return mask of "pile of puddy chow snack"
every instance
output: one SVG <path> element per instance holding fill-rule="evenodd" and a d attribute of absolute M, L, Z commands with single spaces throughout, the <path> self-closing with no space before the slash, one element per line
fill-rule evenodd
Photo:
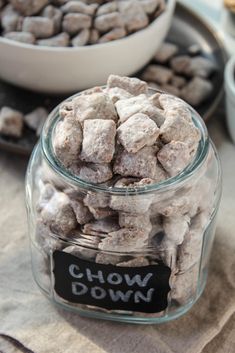
<path fill-rule="evenodd" d="M 116 176 L 143 178 L 149 178 L 148 182 L 157 183 L 180 173 L 192 160 L 197 149 L 200 138 L 200 133 L 193 123 L 190 111 L 182 101 L 165 94 L 157 93 L 149 97 L 147 84 L 143 81 L 133 78 L 122 77 L 111 75 L 108 80 L 106 90 L 98 87 L 81 94 L 61 107 L 61 114 L 63 118 L 58 124 L 55 131 L 53 143 L 55 154 L 64 166 L 70 169 L 83 180 L 94 183 L 104 183 Z"/>
<path fill-rule="evenodd" d="M 181 187 L 160 193 L 128 194 L 128 190 L 143 188 L 164 181 L 181 173 L 195 158 L 201 136 L 199 129 L 195 125 L 188 107 L 181 99 L 162 93 L 154 93 L 149 91 L 146 83 L 138 79 L 111 75 L 108 79 L 106 88 L 97 87 L 83 92 L 72 99 L 61 104 L 60 109 L 60 116 L 52 134 L 52 144 L 55 157 L 61 166 L 84 181 L 112 188 L 125 188 L 127 192 L 120 195 L 107 192 L 85 191 L 78 185 L 73 187 L 57 178 L 47 168 L 42 167 L 40 181 L 40 196 L 37 207 L 37 219 L 36 242 L 41 245 L 45 254 L 49 254 L 49 249 L 59 249 L 90 261 L 119 266 L 144 266 L 161 261 L 171 268 L 171 298 L 180 304 L 186 303 L 196 291 L 203 235 L 213 207 L 213 195 L 212 184 L 203 170 Z M 63 238 L 75 240 L 89 239 L 95 249 L 73 245 L 69 246 L 55 239 L 51 234 L 58 234 Z M 148 248 L 153 250 L 147 255 L 143 255 Z M 130 252 L 136 252 L 140 255 L 132 256 Z"/>
<path fill-rule="evenodd" d="M 128 0 L 116 1 L 94 0 L 14 0 L 0 0 L 0 25 L 3 37 L 20 42 L 42 46 L 57 47 L 66 47 L 70 46 L 77 47 L 92 44 L 103 43 L 122 38 L 146 27 L 165 10 L 165 0 Z"/>

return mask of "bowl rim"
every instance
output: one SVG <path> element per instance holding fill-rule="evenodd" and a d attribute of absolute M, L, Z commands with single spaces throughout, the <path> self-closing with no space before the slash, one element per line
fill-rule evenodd
<path fill-rule="evenodd" d="M 225 85 L 226 93 L 234 98 L 235 96 L 235 55 L 233 55 L 229 60 L 227 64 L 226 64 L 224 76 L 225 80 Z"/>
<path fill-rule="evenodd" d="M 104 43 L 99 43 L 77 47 L 61 47 L 39 46 L 32 44 L 24 43 L 20 42 L 10 39 L 4 37 L 0 35 L 0 44 L 6 44 L 13 47 L 20 48 L 28 50 L 44 51 L 49 52 L 70 52 L 91 51 L 98 48 L 101 49 L 108 46 L 111 47 L 122 42 L 128 41 L 147 32 L 157 25 L 159 21 L 164 15 L 169 14 L 174 7 L 176 0 L 167 0 L 166 9 L 146 27 L 126 36 L 122 38 L 111 41 Z M 173 16 L 173 10 L 172 13 Z"/>

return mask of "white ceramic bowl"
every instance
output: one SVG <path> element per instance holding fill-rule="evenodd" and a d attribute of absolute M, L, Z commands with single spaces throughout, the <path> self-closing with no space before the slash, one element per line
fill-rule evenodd
<path fill-rule="evenodd" d="M 37 91 L 48 93 L 67 93 L 85 89 L 97 85 L 101 85 L 105 83 L 109 74 L 130 75 L 136 72 L 148 62 L 157 50 L 164 39 L 170 26 L 175 4 L 175 0 L 168 0 L 167 9 L 154 21 L 146 28 L 122 39 L 107 43 L 75 48 L 58 48 L 42 47 L 19 43 L 0 37 L 0 78 L 16 85 L 22 87 Z"/>
<path fill-rule="evenodd" d="M 225 70 L 224 79 L 225 83 L 226 101 L 226 112 L 228 129 L 231 137 L 234 143 L 235 143 L 235 56 L 234 56 L 232 57 L 231 57 L 226 66 Z"/>

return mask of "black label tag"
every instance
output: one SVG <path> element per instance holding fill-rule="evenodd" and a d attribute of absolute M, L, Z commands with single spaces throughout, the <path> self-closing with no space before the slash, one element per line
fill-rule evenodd
<path fill-rule="evenodd" d="M 170 268 L 162 264 L 131 268 L 132 267 L 120 267 L 112 265 L 105 265 L 80 259 L 70 254 L 60 251 L 53 252 L 54 266 L 54 277 L 55 281 L 54 286 L 55 292 L 64 299 L 71 302 L 90 305 L 104 308 L 110 310 L 116 310 L 135 311 L 149 313 L 156 313 L 164 310 L 167 306 L 167 295 L 170 290 L 169 279 L 171 271 Z"/>

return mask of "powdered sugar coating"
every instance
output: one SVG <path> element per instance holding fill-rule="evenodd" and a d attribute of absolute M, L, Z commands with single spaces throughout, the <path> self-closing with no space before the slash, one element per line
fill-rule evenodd
<path fill-rule="evenodd" d="M 113 88 L 115 87 L 124 89 L 132 95 L 137 96 L 141 94 L 146 94 L 148 90 L 148 86 L 147 86 L 146 82 L 142 81 L 137 78 L 122 77 L 117 75 L 110 75 L 107 81 L 107 84 L 108 88 Z"/>
<path fill-rule="evenodd" d="M 115 121 L 117 120 L 117 116 L 114 105 L 108 95 L 102 92 L 93 93 L 84 95 L 84 94 L 78 96 L 73 99 L 73 106 L 75 118 L 83 124 L 84 121 L 88 119 L 110 119 Z"/>
<path fill-rule="evenodd" d="M 81 160 L 88 162 L 99 163 L 108 163 L 112 160 L 115 150 L 115 143 L 116 127 L 115 123 L 111 120 L 102 120 L 95 119 L 89 120 L 84 121 L 82 150 L 80 156 Z"/>
<path fill-rule="evenodd" d="M 147 115 L 140 113 L 133 115 L 117 129 L 118 140 L 129 153 L 135 153 L 145 146 L 149 146 L 153 145 L 156 141 L 159 134 L 159 130 L 157 126 Z"/>
<path fill-rule="evenodd" d="M 57 156 L 62 163 L 67 167 L 71 165 L 72 163 L 77 161 L 79 155 L 82 142 L 82 130 L 79 122 L 74 120 L 73 117 L 67 117 L 63 120 L 57 124 L 53 141 L 53 145 L 54 151 Z"/>
<path fill-rule="evenodd" d="M 188 166 L 192 160 L 192 156 L 190 152 L 191 152 L 189 147 L 186 143 L 178 141 L 171 141 L 171 142 L 163 146 L 162 148 L 157 155 L 157 157 L 163 168 L 167 171 L 170 176 L 175 176 L 178 174 Z"/>
<path fill-rule="evenodd" d="M 123 176 L 131 176 L 143 178 L 149 178 L 154 179 L 156 172 L 157 159 L 156 154 L 156 147 L 144 147 L 136 153 L 129 153 L 124 150 L 119 153 L 116 158 L 114 162 L 113 168 L 114 172 Z"/>

